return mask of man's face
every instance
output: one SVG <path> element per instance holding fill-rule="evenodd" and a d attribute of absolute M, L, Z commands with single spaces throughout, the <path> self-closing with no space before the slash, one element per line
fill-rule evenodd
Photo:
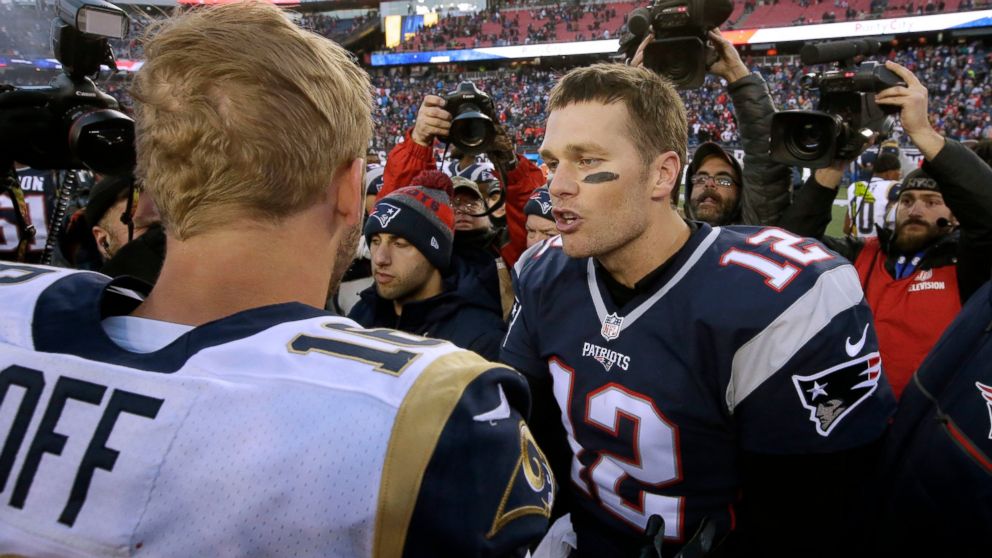
<path fill-rule="evenodd" d="M 528 248 L 544 240 L 559 235 L 554 221 L 535 215 L 528 215 L 525 224 L 527 233 L 526 244 Z"/>
<path fill-rule="evenodd" d="M 455 211 L 455 220 L 454 229 L 456 232 L 461 231 L 469 231 L 490 229 L 491 225 L 488 216 L 473 216 L 484 212 L 485 208 L 480 197 L 470 190 L 466 188 L 460 188 L 455 191 L 452 201 L 453 208 Z"/>
<path fill-rule="evenodd" d="M 694 175 L 697 181 L 706 176 L 705 182 L 693 182 L 690 204 L 695 218 L 714 226 L 728 225 L 735 211 L 739 194 L 739 179 L 732 165 L 718 156 L 706 157 Z M 728 187 L 718 185 L 715 179 L 721 177 L 730 178 L 735 184 Z"/>
<path fill-rule="evenodd" d="M 921 190 L 909 190 L 901 193 L 898 199 L 895 227 L 895 245 L 900 252 L 910 254 L 920 251 L 942 236 L 948 234 L 949 229 L 938 227 L 936 223 L 938 219 L 943 218 L 953 222 L 953 216 L 949 208 L 945 205 L 941 194 L 933 191 Z"/>
<path fill-rule="evenodd" d="M 384 299 L 401 303 L 418 300 L 428 281 L 436 270 L 420 251 L 405 239 L 388 233 L 379 233 L 372 237 L 370 247 L 373 276 L 378 294 Z"/>
<path fill-rule="evenodd" d="M 541 154 L 555 175 L 549 187 L 557 229 L 562 234 L 563 250 L 572 258 L 608 256 L 644 233 L 650 223 L 646 206 L 651 202 L 648 170 L 631 139 L 628 111 L 623 103 L 603 104 L 598 102 L 573 103 L 550 114 Z"/>

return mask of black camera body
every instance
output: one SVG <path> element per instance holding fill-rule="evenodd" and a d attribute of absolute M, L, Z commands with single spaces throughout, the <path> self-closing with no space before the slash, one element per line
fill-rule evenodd
<path fill-rule="evenodd" d="M 491 97 L 476 87 L 473 83 L 466 81 L 460 83 L 456 90 L 445 96 L 445 110 L 452 114 L 453 118 L 451 128 L 446 141 L 459 149 L 462 153 L 476 155 L 493 150 L 496 133 L 495 124 L 495 107 Z"/>
<path fill-rule="evenodd" d="M 771 128 L 771 158 L 784 164 L 810 168 L 824 168 L 836 160 L 849 160 L 857 156 L 874 135 L 882 139 L 890 134 L 899 108 L 879 105 L 874 100 L 877 93 L 890 87 L 906 84 L 897 75 L 876 62 L 870 61 L 855 65 L 849 60 L 857 55 L 878 52 L 878 42 L 863 40 L 815 45 L 814 49 L 804 48 L 801 54 L 804 64 L 811 64 L 834 61 L 843 63 L 840 69 L 805 75 L 802 79 L 804 89 L 821 91 L 817 111 L 782 111 L 773 116 Z"/>
<path fill-rule="evenodd" d="M 15 161 L 40 169 L 88 169 L 107 174 L 131 173 L 135 161 L 133 120 L 121 112 L 115 99 L 99 90 L 90 77 L 98 73 L 102 63 L 116 70 L 116 64 L 106 36 L 122 38 L 127 35 L 128 19 L 121 9 L 102 0 L 60 0 L 52 29 L 53 51 L 63 67 L 63 73 L 45 87 L 25 87 L 3 86 L 0 95 L 0 162 L 6 170 Z"/>
<path fill-rule="evenodd" d="M 639 8 L 632 11 L 628 19 L 628 35 L 621 41 L 621 49 L 631 58 L 647 33 L 652 30 L 655 39 L 644 49 L 644 66 L 649 69 L 667 78 L 679 89 L 691 89 L 700 87 L 703 83 L 707 66 L 712 63 L 712 50 L 707 48 L 707 34 L 709 30 L 718 27 L 731 15 L 734 5 L 728 0 L 661 0 L 646 8 Z"/>

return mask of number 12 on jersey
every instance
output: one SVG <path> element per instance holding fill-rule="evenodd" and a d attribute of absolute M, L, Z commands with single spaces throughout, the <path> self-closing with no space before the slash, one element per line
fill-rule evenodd
<path fill-rule="evenodd" d="M 794 264 L 804 267 L 812 263 L 829 259 L 834 257 L 821 247 L 815 244 L 803 246 L 798 245 L 812 240 L 797 236 L 781 229 L 768 228 L 747 238 L 747 242 L 752 245 L 759 245 L 771 242 L 771 251 L 785 258 L 789 261 L 780 263 L 754 252 L 732 248 L 722 255 L 719 263 L 724 266 L 735 264 L 757 272 L 765 277 L 765 284 L 780 293 L 802 270 Z"/>
<path fill-rule="evenodd" d="M 573 454 L 571 476 L 573 483 L 590 497 L 597 498 L 605 510 L 639 530 L 644 530 L 651 515 L 660 515 L 665 523 L 665 538 L 682 540 L 683 498 L 664 495 L 649 491 L 682 481 L 677 427 L 668 421 L 648 396 L 636 392 L 616 383 L 610 383 L 588 393 L 583 423 L 623 442 L 629 442 L 630 450 L 622 455 L 602 449 L 585 448 L 577 441 L 570 411 L 574 382 L 574 370 L 554 358 L 548 365 L 554 381 L 554 395 L 562 411 L 563 422 Z M 619 494 L 621 485 L 630 479 L 641 485 L 632 501 Z M 625 440 L 620 431 L 621 420 L 633 422 L 633 440 Z M 580 459 L 588 452 L 596 453 L 595 460 L 586 468 Z"/>

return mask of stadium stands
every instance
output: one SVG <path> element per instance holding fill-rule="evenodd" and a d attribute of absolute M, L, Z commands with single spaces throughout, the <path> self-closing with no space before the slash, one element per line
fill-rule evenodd
<path fill-rule="evenodd" d="M 620 1 L 616 2 L 571 4 L 549 3 L 504 3 L 502 8 L 496 8 L 470 15 L 459 14 L 442 17 L 436 25 L 424 28 L 392 50 L 401 52 L 458 49 L 540 43 L 577 41 L 616 37 L 623 32 L 628 13 L 645 2 Z M 734 0 L 734 9 L 724 28 L 731 29 L 776 27 L 797 24 L 829 22 L 931 14 L 989 7 L 990 0 L 825 0 Z"/>
<path fill-rule="evenodd" d="M 441 73 L 463 71 L 456 67 L 433 67 L 426 69 L 395 68 L 371 70 L 377 91 L 375 149 L 388 150 L 413 123 L 420 100 L 428 93 L 443 94 L 454 89 L 461 79 L 471 79 L 493 96 L 499 110 L 498 117 L 518 142 L 531 150 L 542 141 L 545 103 L 555 76 L 550 70 L 526 66 L 474 74 Z M 437 26 L 424 30 L 401 47 L 405 49 L 434 49 L 454 44 L 465 48 L 485 44 L 518 44 L 540 40 L 581 40 L 614 35 L 635 3 L 630 2 L 572 5 L 519 1 L 501 3 L 502 9 L 473 16 L 442 18 Z M 992 137 L 992 119 L 986 107 L 992 106 L 992 81 L 989 76 L 990 52 L 981 42 L 954 46 L 904 46 L 894 54 L 896 60 L 910 67 L 930 87 L 931 113 L 938 131 L 959 139 Z M 851 10 L 860 17 L 874 10 L 889 16 L 957 9 L 987 8 L 989 0 L 887 0 L 778 0 L 777 4 L 748 0 L 736 3 L 732 19 L 742 26 L 790 24 L 793 19 L 834 11 L 841 20 Z M 50 57 L 50 10 L 0 3 L 0 56 Z M 701 89 L 682 93 L 688 109 L 692 143 L 713 139 L 734 145 L 738 137 L 731 106 L 722 85 L 709 78 Z M 787 56 L 749 64 L 765 75 L 779 109 L 810 109 L 817 100 L 799 87 L 799 78 L 807 71 Z M 132 17 L 131 37 L 112 43 L 119 60 L 140 60 L 143 55 L 139 38 L 149 23 L 162 13 L 128 9 Z M 377 17 L 342 19 L 313 13 L 303 17 L 300 24 L 339 40 Z M 112 81 L 100 83 L 126 107 L 130 105 L 126 80 L 117 75 Z M 17 73 L 17 84 L 45 84 L 50 75 Z"/>

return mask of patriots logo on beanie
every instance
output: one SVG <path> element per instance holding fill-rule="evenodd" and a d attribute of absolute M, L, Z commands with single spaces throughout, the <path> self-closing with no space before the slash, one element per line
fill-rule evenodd
<path fill-rule="evenodd" d="M 380 224 L 383 228 L 387 228 L 390 221 L 394 219 L 402 210 L 400 208 L 386 202 L 382 202 L 375 205 L 373 212 L 370 214 L 370 218 L 374 218 L 378 220 Z"/>
<path fill-rule="evenodd" d="M 411 180 L 411 184 L 391 192 L 376 204 L 364 228 L 364 233 L 370 245 L 373 236 L 380 233 L 388 233 L 405 239 L 418 249 L 434 267 L 443 270 L 449 266 L 453 243 L 454 215 L 450 200 L 453 195 L 452 180 L 440 171 L 428 170 L 420 173 Z"/>
<path fill-rule="evenodd" d="M 536 189 L 529 200 L 525 205 L 524 210 L 525 215 L 535 215 L 549 220 L 553 220 L 552 213 L 552 205 L 549 190 L 545 185 Z"/>

